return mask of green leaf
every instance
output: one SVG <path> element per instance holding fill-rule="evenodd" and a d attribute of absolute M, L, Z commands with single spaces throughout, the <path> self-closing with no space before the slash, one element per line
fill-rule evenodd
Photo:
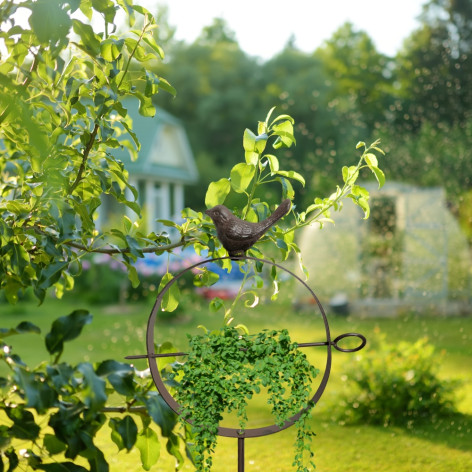
<path fill-rule="evenodd" d="M 219 204 L 223 204 L 227 196 L 231 190 L 231 182 L 227 179 L 223 178 L 215 182 L 211 182 L 206 193 L 205 198 L 205 204 L 208 209 Z"/>
<path fill-rule="evenodd" d="M 256 142 L 257 138 L 255 134 L 250 130 L 246 129 L 243 136 L 243 145 L 245 152 L 245 158 L 246 164 L 255 166 L 258 162 L 260 153 L 257 150 Z"/>
<path fill-rule="evenodd" d="M 33 414 L 29 411 L 25 410 L 24 407 L 19 405 L 14 408 L 4 408 L 3 410 L 7 415 L 9 419 L 13 421 L 13 425 L 10 427 L 9 432 L 11 436 L 18 439 L 35 440 L 38 436 L 40 432 L 40 427 L 36 423 Z"/>
<path fill-rule="evenodd" d="M 172 434 L 169 438 L 166 445 L 166 450 L 167 448 L 168 453 L 174 456 L 177 462 L 176 466 L 176 470 L 180 469 L 184 461 L 184 459 L 180 451 L 180 443 L 178 435 Z"/>
<path fill-rule="evenodd" d="M 240 193 L 244 193 L 250 184 L 254 177 L 255 173 L 255 166 L 244 163 L 239 163 L 234 166 L 231 171 L 230 176 L 231 182 L 231 186 L 235 192 Z"/>
<path fill-rule="evenodd" d="M 109 424 L 113 431 L 117 433 L 116 435 L 112 435 L 112 439 L 117 445 L 120 450 L 125 448 L 129 451 L 131 450 L 137 441 L 138 431 L 136 424 L 132 417 L 127 415 L 123 418 L 111 418 Z"/>
<path fill-rule="evenodd" d="M 172 433 L 172 431 L 176 424 L 177 420 L 177 416 L 160 395 L 156 392 L 151 392 L 145 400 L 145 403 L 149 414 L 155 423 L 159 426 L 164 437 L 169 437 Z"/>
<path fill-rule="evenodd" d="M 255 149 L 256 151 L 259 155 L 263 153 L 267 144 L 268 136 L 266 133 L 262 133 L 256 137 Z"/>
<path fill-rule="evenodd" d="M 211 312 L 216 312 L 222 308 L 224 309 L 224 303 L 222 299 L 218 297 L 214 297 L 210 302 L 209 307 Z"/>
<path fill-rule="evenodd" d="M 375 166 L 371 166 L 370 168 L 371 170 L 374 174 L 377 180 L 379 185 L 379 190 L 385 183 L 385 175 L 382 170 Z"/>
<path fill-rule="evenodd" d="M 79 336 L 84 326 L 92 321 L 92 316 L 87 310 L 76 310 L 69 315 L 56 319 L 51 326 L 51 331 L 46 336 L 45 341 L 47 350 L 51 354 L 62 352 L 64 342 L 72 340 Z"/>
<path fill-rule="evenodd" d="M 372 153 L 366 153 L 364 156 L 366 162 L 369 167 L 375 166 L 373 167 L 378 167 L 378 161 L 376 156 Z"/>
<path fill-rule="evenodd" d="M 385 155 L 385 152 L 380 148 L 376 146 L 372 146 L 372 150 L 373 149 L 377 151 L 383 155 Z"/>
<path fill-rule="evenodd" d="M 276 149 L 283 147 L 291 147 L 291 145 L 297 143 L 293 134 L 293 125 L 292 121 L 288 120 L 273 125 L 271 129 L 272 133 L 278 137 L 273 146 Z"/>
<path fill-rule="evenodd" d="M 278 177 L 280 178 L 275 179 L 280 182 L 282 186 L 282 193 L 283 199 L 289 198 L 289 199 L 293 200 L 295 193 L 292 186 L 291 182 L 287 179 L 283 177 Z"/>
<path fill-rule="evenodd" d="M 243 147 L 245 151 L 253 151 L 255 150 L 256 142 L 256 136 L 250 129 L 246 128 L 243 135 Z M 249 161 L 248 164 L 250 164 Z"/>
<path fill-rule="evenodd" d="M 291 123 L 293 125 L 295 121 L 294 120 L 292 116 L 285 114 L 281 114 L 283 115 L 279 115 L 272 121 L 271 126 L 275 124 L 276 122 L 281 121 L 287 121 Z M 265 119 L 268 121 L 270 117 L 270 115 L 275 108 L 275 107 L 271 109 L 267 118 Z"/>
<path fill-rule="evenodd" d="M 268 160 L 270 169 L 272 173 L 276 173 L 279 169 L 279 162 L 276 156 L 269 154 L 265 154 L 267 155 L 262 156 Z"/>
<path fill-rule="evenodd" d="M 0 328 L 0 339 L 13 335 L 28 333 L 33 333 L 40 334 L 41 331 L 39 327 L 38 327 L 32 323 L 27 321 L 23 321 L 16 326 L 16 328 L 9 328 L 11 329 L 4 328 Z"/>
<path fill-rule="evenodd" d="M 208 287 L 214 285 L 220 278 L 218 274 L 206 268 L 202 269 L 204 270 L 198 272 L 195 276 L 193 282 L 195 286 L 200 287 Z"/>
<path fill-rule="evenodd" d="M 139 107 L 139 112 L 142 116 L 149 117 L 154 117 L 156 113 L 156 110 L 151 97 L 146 96 L 139 92 L 134 92 L 134 95 L 138 98 L 140 102 Z"/>
<path fill-rule="evenodd" d="M 352 166 L 348 167 L 344 166 L 342 169 L 343 181 L 349 185 L 353 185 L 356 181 L 359 175 L 359 172 L 357 166 Z"/>
<path fill-rule="evenodd" d="M 134 369 L 129 364 L 123 363 L 113 360 L 106 360 L 99 364 L 95 373 L 101 377 L 106 377 L 115 390 L 119 393 L 126 396 L 131 396 L 135 393 L 136 387 L 134 380 Z"/>
<path fill-rule="evenodd" d="M 368 201 L 370 196 L 368 191 L 364 188 L 357 185 L 354 185 L 351 190 L 351 194 L 348 195 L 354 202 L 357 205 L 363 210 L 365 215 L 364 220 L 368 218 L 370 214 L 370 207 Z"/>
<path fill-rule="evenodd" d="M 147 44 L 152 48 L 154 52 L 155 52 L 159 55 L 161 59 L 164 59 L 164 52 L 162 48 L 157 44 L 152 35 L 144 35 L 142 39 Z"/>
<path fill-rule="evenodd" d="M 14 449 L 13 448 L 9 448 L 6 452 L 5 450 L 5 455 L 7 458 L 9 462 L 9 468 L 7 472 L 10 472 L 15 470 L 19 464 L 19 460 L 17 455 Z M 1 460 L 1 455 L 0 458 Z"/>
<path fill-rule="evenodd" d="M 160 455 L 160 445 L 157 434 L 150 428 L 146 428 L 138 434 L 136 444 L 137 449 L 139 450 L 143 469 L 147 471 L 151 470 L 151 467 L 156 464 L 159 459 Z"/>
<path fill-rule="evenodd" d="M 65 443 L 58 439 L 57 436 L 49 434 L 45 434 L 43 441 L 44 446 L 51 455 L 59 454 L 60 453 L 64 451 L 65 451 L 66 447 L 67 447 Z"/>
<path fill-rule="evenodd" d="M 155 76 L 156 83 L 158 86 L 158 90 L 163 90 L 171 94 L 174 98 L 177 94 L 177 93 L 176 89 L 165 79 L 164 78 Z"/>
<path fill-rule="evenodd" d="M 115 60 L 120 56 L 122 49 L 124 45 L 124 39 L 118 39 L 108 38 L 101 42 L 100 47 L 100 51 L 102 56 L 106 61 L 111 62 Z"/>
<path fill-rule="evenodd" d="M 31 5 L 31 14 L 29 18 L 29 22 L 32 29 L 41 43 L 57 42 L 59 40 L 64 40 L 68 34 L 71 24 L 71 20 L 67 12 L 60 7 L 62 6 L 59 2 L 55 2 L 48 0 L 38 0 Z"/>
<path fill-rule="evenodd" d="M 126 262 L 128 261 L 123 261 L 123 262 L 127 268 L 128 278 L 130 281 L 133 288 L 135 288 L 139 286 L 140 282 L 139 275 L 135 266 L 130 263 Z"/>
<path fill-rule="evenodd" d="M 28 371 L 22 368 L 16 367 L 14 378 L 19 388 L 23 390 L 26 398 L 26 406 L 29 408 L 35 408 L 39 413 L 43 413 L 54 406 L 57 399 L 57 395 L 54 389 L 53 389 L 45 382 L 42 381 L 45 380 L 36 374 Z"/>
<path fill-rule="evenodd" d="M 359 141 L 356 146 L 356 149 L 358 149 L 362 147 L 365 147 L 366 146 L 365 142 L 361 141 Z"/>
<path fill-rule="evenodd" d="M 109 422 L 109 426 L 111 430 L 110 436 L 112 440 L 118 448 L 119 452 L 125 448 L 123 439 L 117 430 L 117 426 L 119 419 L 117 418 L 110 418 Z"/>
<path fill-rule="evenodd" d="M 100 49 L 100 37 L 94 33 L 93 29 L 90 25 L 82 23 L 81 21 L 75 19 L 72 20 L 72 24 L 74 32 L 80 36 L 83 45 L 86 51 L 90 53 L 93 57 L 98 56 Z"/>
<path fill-rule="evenodd" d="M 48 266 L 41 272 L 41 276 L 38 285 L 39 289 L 46 289 L 53 285 L 60 279 L 63 270 L 64 270 L 68 267 L 69 263 L 68 261 L 58 261 Z"/>
<path fill-rule="evenodd" d="M 81 373 L 84 379 L 83 386 L 83 392 L 85 395 L 83 401 L 91 410 L 96 411 L 100 410 L 104 405 L 107 399 L 107 395 L 105 389 L 106 385 L 105 381 L 96 374 L 91 364 L 87 363 L 82 363 L 77 366 L 77 371 Z"/>
<path fill-rule="evenodd" d="M 305 180 L 302 175 L 294 171 L 277 171 L 276 174 L 279 175 L 295 180 L 296 180 L 302 184 L 304 187 L 305 185 Z"/>
<path fill-rule="evenodd" d="M 171 342 L 164 342 L 158 346 L 158 352 L 159 354 L 170 353 L 175 353 L 176 349 Z M 176 358 L 172 356 L 168 356 L 170 357 L 162 357 L 157 359 L 158 366 L 159 370 L 162 370 L 166 365 L 171 364 L 175 362 Z"/>
<path fill-rule="evenodd" d="M 171 312 L 177 308 L 179 304 L 180 294 L 180 290 L 176 282 L 169 287 L 164 296 L 162 302 L 161 307 L 164 311 Z M 171 273 L 166 273 L 162 278 L 158 289 L 159 293 L 174 277 Z"/>

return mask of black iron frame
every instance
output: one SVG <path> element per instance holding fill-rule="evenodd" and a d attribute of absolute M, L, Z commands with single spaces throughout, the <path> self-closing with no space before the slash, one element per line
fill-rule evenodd
<path fill-rule="evenodd" d="M 331 369 L 332 347 L 341 352 L 355 352 L 360 350 L 365 346 L 367 341 L 365 337 L 358 333 L 346 333 L 338 336 L 332 341 L 328 320 L 324 310 L 318 298 L 310 287 L 296 274 L 279 264 L 269 260 L 248 256 L 226 257 L 207 259 L 192 265 L 175 275 L 158 294 L 149 318 L 147 328 L 147 354 L 126 356 L 128 360 L 147 358 L 153 380 L 159 392 L 171 409 L 179 416 L 182 406 L 175 400 L 167 389 L 159 371 L 156 359 L 163 357 L 175 357 L 188 355 L 184 352 L 164 353 L 155 353 L 154 335 L 157 318 L 164 296 L 171 286 L 185 274 L 200 266 L 213 262 L 223 261 L 227 259 L 239 261 L 251 260 L 257 262 L 274 266 L 292 276 L 307 289 L 315 302 L 322 316 L 326 334 L 326 341 L 305 343 L 298 343 L 299 348 L 322 346 L 327 346 L 327 358 L 324 373 L 320 383 L 310 402 L 309 409 L 319 401 L 327 385 Z M 306 409 L 294 415 L 281 426 L 273 425 L 249 429 L 242 431 L 236 428 L 218 427 L 218 435 L 226 437 L 233 437 L 238 439 L 238 472 L 244 472 L 244 438 L 260 437 L 279 432 L 293 425 Z M 342 348 L 337 344 L 346 337 L 357 337 L 361 340 L 361 344 L 355 348 L 347 349 Z"/>

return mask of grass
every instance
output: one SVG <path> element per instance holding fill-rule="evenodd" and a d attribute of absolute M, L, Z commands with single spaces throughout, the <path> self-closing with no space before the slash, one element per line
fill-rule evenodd
<path fill-rule="evenodd" d="M 313 443 L 317 470 L 325 472 L 373 471 L 378 472 L 464 472 L 472 470 L 472 317 L 420 317 L 411 315 L 393 319 L 378 318 L 334 317 L 329 318 L 332 338 L 343 333 L 356 331 L 371 339 L 380 332 L 385 334 L 389 342 L 404 340 L 411 341 L 426 336 L 441 355 L 440 375 L 445 378 L 463 379 L 464 383 L 458 394 L 458 414 L 439 421 L 422 421 L 410 428 L 339 425 L 332 417 L 330 407 L 345 386 L 341 380 L 343 368 L 355 355 L 333 351 L 333 362 L 329 383 L 313 414 L 313 429 L 317 434 Z M 69 298 L 63 301 L 49 300 L 39 307 L 30 302 L 14 306 L 0 305 L 1 327 L 11 327 L 25 319 L 36 323 L 46 334 L 54 319 L 77 308 L 89 309 L 94 315 L 93 323 L 85 327 L 83 336 L 67 344 L 64 358 L 71 362 L 89 361 L 96 362 L 111 358 L 122 360 L 126 355 L 145 353 L 146 325 L 153 302 L 119 306 L 89 306 L 79 300 Z M 289 328 L 292 338 L 299 342 L 322 341 L 326 336 L 320 316 L 315 310 L 295 313 L 288 302 L 281 301 L 269 305 L 262 305 L 253 311 L 238 313 L 238 322 L 246 323 L 252 332 L 265 328 Z M 294 430 L 290 429 L 277 434 L 246 441 L 246 471 L 290 471 Z M 155 338 L 158 343 L 172 338 L 177 350 L 185 350 L 185 332 L 195 332 L 195 326 L 202 323 L 209 327 L 218 326 L 221 314 L 208 314 L 205 303 L 191 302 L 183 315 L 171 320 L 159 320 Z M 142 470 L 137 451 L 117 454 L 116 446 L 109 440 L 109 433 L 105 431 L 99 438 L 113 472 Z M 26 335 L 10 339 L 19 354 L 30 364 L 49 357 L 40 338 L 36 335 Z M 236 440 L 229 438 L 220 438 L 216 453 L 214 472 L 232 472 L 236 469 L 237 451 Z M 271 423 L 262 399 L 252 402 L 250 411 L 251 427 Z M 160 461 L 152 470 L 165 472 L 174 470 L 174 459 L 166 453 L 163 446 Z M 325 348 L 312 348 L 305 351 L 312 362 L 323 370 L 325 359 Z M 137 368 L 146 368 L 146 361 L 136 361 Z M 187 462 L 181 470 L 192 471 L 192 466 Z M 365 349 L 373 348 L 368 343 Z"/>

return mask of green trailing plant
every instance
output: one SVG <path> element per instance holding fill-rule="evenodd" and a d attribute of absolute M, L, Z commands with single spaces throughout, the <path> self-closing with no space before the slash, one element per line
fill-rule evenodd
<path fill-rule="evenodd" d="M 319 373 L 290 339 L 288 330 L 274 331 L 265 330 L 252 336 L 228 325 L 220 330 L 208 331 L 201 335 L 189 337 L 190 353 L 185 363 L 176 367 L 180 381 L 176 396 L 182 406 L 181 417 L 182 421 L 191 420 L 194 439 L 191 449 L 197 470 L 208 472 L 212 465 L 212 456 L 217 441 L 218 427 L 225 413 L 236 412 L 240 430 L 244 431 L 248 421 L 246 409 L 248 400 L 263 389 L 267 390 L 269 403 L 276 424 L 280 427 L 294 415 L 309 408 L 311 381 Z M 299 472 L 308 470 L 304 464 L 304 454 L 308 449 L 311 460 L 313 456 L 310 447 L 311 433 L 307 420 L 310 412 L 304 411 L 296 423 L 297 431 L 296 450 L 294 464 Z"/>
<path fill-rule="evenodd" d="M 433 346 L 424 337 L 413 343 L 403 342 L 393 344 L 385 342 L 384 337 L 379 337 L 371 350 L 365 353 L 360 353 L 355 361 L 351 362 L 342 379 L 348 384 L 344 391 L 349 393 L 343 395 L 340 405 L 339 420 L 349 423 L 359 422 L 386 425 L 392 424 L 409 426 L 414 420 L 426 419 L 431 420 L 454 412 L 454 391 L 458 384 L 454 381 L 442 379 L 437 375 L 441 361 Z"/>
<path fill-rule="evenodd" d="M 41 335 L 40 329 L 31 322 L 23 322 L 14 328 L 0 330 L 0 470 L 32 470 L 82 472 L 108 472 L 109 466 L 106 458 L 95 438 L 107 425 L 111 439 L 120 451 L 138 448 L 143 469 L 149 471 L 159 458 L 161 441 L 165 443 L 168 452 L 175 457 L 177 470 L 181 467 L 184 460 L 182 452 L 186 438 L 174 431 L 178 418 L 155 391 L 153 380 L 147 371 L 140 371 L 128 364 L 111 360 L 106 360 L 96 364 L 85 362 L 71 364 L 63 360 L 65 344 L 79 337 L 84 327 L 92 321 L 92 315 L 85 310 L 76 310 L 70 314 L 59 318 L 53 322 L 50 330 L 44 337 L 44 347 L 50 356 L 50 362 L 43 361 L 34 366 L 27 365 L 21 358 L 14 344 L 23 342 L 19 337 L 26 335 Z M 158 351 L 172 349 L 168 343 L 159 347 Z M 156 431 L 158 425 L 160 432 L 161 440 Z"/>

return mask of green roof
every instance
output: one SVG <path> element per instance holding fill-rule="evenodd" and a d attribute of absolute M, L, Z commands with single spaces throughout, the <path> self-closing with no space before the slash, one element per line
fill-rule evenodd
<path fill-rule="evenodd" d="M 152 117 L 144 117 L 138 113 L 138 100 L 127 100 L 124 104 L 133 122 L 133 129 L 142 145 L 136 161 L 131 161 L 129 153 L 126 149 L 116 149 L 115 156 L 122 161 L 131 176 L 140 176 L 153 177 L 157 180 L 168 180 L 186 183 L 195 183 L 198 178 L 198 173 L 185 130 L 180 120 L 160 108 L 156 108 L 156 115 Z"/>

